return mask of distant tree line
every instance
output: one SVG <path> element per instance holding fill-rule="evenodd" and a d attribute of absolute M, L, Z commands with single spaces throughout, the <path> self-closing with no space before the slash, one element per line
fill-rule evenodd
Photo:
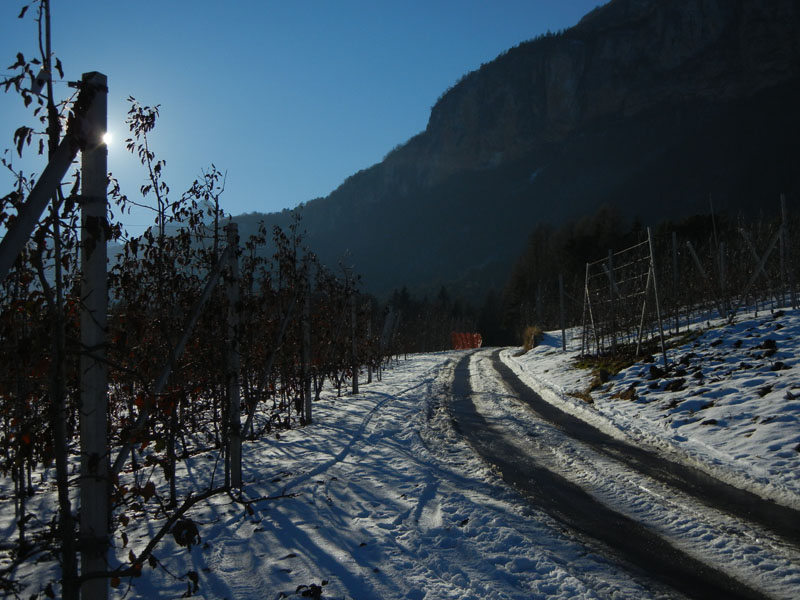
<path fill-rule="evenodd" d="M 785 203 L 775 198 L 772 212 L 763 212 L 756 217 L 708 213 L 695 215 L 678 221 L 665 221 L 652 228 L 659 295 L 665 326 L 676 331 L 705 314 L 731 315 L 738 308 L 776 307 L 797 302 L 798 265 L 800 258 L 800 221 L 797 216 L 787 212 Z M 613 206 L 605 205 L 594 214 L 558 227 L 542 224 L 536 226 L 530 236 L 525 250 L 517 260 L 502 295 L 502 322 L 519 344 L 527 326 L 537 325 L 545 329 L 557 329 L 560 325 L 561 294 L 559 288 L 559 276 L 563 282 L 565 322 L 568 327 L 583 323 L 586 263 L 601 260 L 609 254 L 635 245 L 647 239 L 647 230 L 638 220 L 626 218 Z"/>
<path fill-rule="evenodd" d="M 395 315 L 398 321 L 397 334 L 393 342 L 397 351 L 404 353 L 424 352 L 445 350 L 451 348 L 451 332 L 475 332 L 478 320 L 476 312 L 470 305 L 456 298 L 452 298 L 444 285 L 434 298 L 424 297 L 420 299 L 413 297 L 406 287 L 395 291 L 386 303 L 386 310 L 391 314 Z"/>

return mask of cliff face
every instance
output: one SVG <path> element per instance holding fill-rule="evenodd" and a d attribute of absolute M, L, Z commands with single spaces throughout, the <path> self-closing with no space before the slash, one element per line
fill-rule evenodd
<path fill-rule="evenodd" d="M 525 42 L 464 77 L 435 103 L 425 130 L 388 155 L 384 161 L 354 175 L 328 197 L 308 202 L 303 213 L 310 244 L 333 266 L 345 253 L 370 290 L 381 294 L 403 285 L 430 292 L 442 284 L 454 284 L 474 296 L 492 285 L 502 285 L 508 266 L 538 221 L 558 222 L 592 212 L 600 203 L 616 203 L 624 214 L 657 220 L 706 209 L 709 194 L 714 192 L 716 204 L 739 210 L 781 192 L 800 197 L 800 179 L 796 168 L 800 155 L 800 6 L 793 0 L 611 0 L 565 32 Z"/>
<path fill-rule="evenodd" d="M 415 148 L 409 150 L 431 166 L 426 184 L 462 169 L 493 167 L 501 161 L 511 160 L 541 144 L 559 142 L 575 130 L 601 118 L 634 116 L 643 112 L 697 100 L 720 102 L 751 95 L 797 77 L 800 72 L 799 6 L 795 0 L 669 0 L 624 0 L 611 2 L 586 16 L 578 25 L 561 35 L 524 43 L 471 74 L 444 95 L 434 108 L 424 135 L 426 143 L 422 157 Z"/>

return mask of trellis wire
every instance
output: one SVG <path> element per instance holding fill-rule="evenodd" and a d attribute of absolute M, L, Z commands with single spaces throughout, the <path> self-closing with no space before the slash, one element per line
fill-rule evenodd
<path fill-rule="evenodd" d="M 654 293 L 656 314 L 658 322 L 663 352 L 663 328 L 661 324 L 654 263 L 651 231 L 648 227 L 648 239 L 617 252 L 610 251 L 607 258 L 586 264 L 584 295 L 582 353 L 586 353 L 593 344 L 598 355 L 608 351 L 615 353 L 619 343 L 632 345 L 635 341 L 638 355 L 646 323 L 652 323 L 653 319 L 647 319 L 647 298 L 652 287 Z M 666 353 L 664 359 L 666 365 Z"/>

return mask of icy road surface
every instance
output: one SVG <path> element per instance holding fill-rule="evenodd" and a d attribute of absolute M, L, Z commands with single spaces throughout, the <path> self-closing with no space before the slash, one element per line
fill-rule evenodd
<path fill-rule="evenodd" d="M 694 597 L 795 597 L 797 584 L 800 579 L 800 554 L 796 548 L 798 514 L 785 508 L 772 524 L 768 508 L 780 513 L 780 507 L 768 503 L 767 510 L 762 510 L 766 527 L 708 506 L 726 490 L 715 490 L 710 494 L 699 493 L 706 483 L 692 481 L 687 493 L 663 482 L 677 479 L 671 468 L 608 452 L 608 443 L 598 444 L 591 436 L 585 443 L 572 437 L 525 405 L 500 377 L 495 352 L 483 351 L 463 360 L 459 368 L 469 367 L 469 390 L 459 386 L 458 392 L 468 395 L 472 405 L 466 410 L 456 398 L 455 417 L 464 421 L 465 436 L 473 441 L 480 453 L 509 473 L 505 476 L 553 516 L 588 535 L 603 540 L 626 559 Z M 625 451 L 624 443 L 619 443 L 618 454 Z M 789 542 L 780 534 L 789 530 Z M 737 512 L 747 513 L 747 505 Z M 592 498 L 583 499 L 584 491 Z"/>

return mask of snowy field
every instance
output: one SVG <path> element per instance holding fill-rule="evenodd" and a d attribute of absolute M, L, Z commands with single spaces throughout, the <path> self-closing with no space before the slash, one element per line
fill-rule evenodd
<path fill-rule="evenodd" d="M 191 510 L 190 517 L 199 527 L 200 542 L 187 550 L 167 536 L 156 550 L 157 566 L 145 566 L 140 578 L 122 581 L 111 593 L 113 598 L 174 598 L 192 590 L 194 597 L 236 600 L 292 598 L 413 599 L 680 598 L 602 557 L 591 542 L 577 539 L 556 522 L 530 507 L 455 433 L 446 409 L 455 365 L 465 353 L 453 352 L 413 356 L 387 370 L 382 381 L 363 386 L 360 396 L 324 396 L 314 407 L 315 426 L 244 445 L 245 498 L 279 497 L 250 504 L 251 511 L 221 495 Z M 619 436 L 641 441 L 791 507 L 800 507 L 800 371 L 794 343 L 800 328 L 800 313 L 788 311 L 778 319 L 768 314 L 702 333 L 668 355 L 685 370 L 651 378 L 650 365 L 637 364 L 592 393 L 593 405 L 569 394 L 586 389 L 592 374 L 572 367 L 576 351 L 560 352 L 560 336 L 547 336 L 544 343 L 523 357 L 505 349 L 501 358 L 548 400 Z M 187 462 L 177 481 L 199 492 L 208 485 L 216 463 L 213 456 L 198 455 Z M 15 575 L 28 586 L 21 598 L 37 594 L 56 573 L 53 561 L 27 565 Z M 504 395 L 482 379 L 479 353 L 471 384 L 487 414 L 506 414 L 498 408 Z M 800 560 L 788 559 L 774 566 L 782 575 L 772 596 L 789 598 L 800 585 Z M 119 559 L 142 549 L 156 524 L 133 520 L 126 549 L 116 536 Z M 9 482 L 4 480 L 0 533 L 10 540 L 15 532 Z M 53 495 L 37 494 L 32 503 L 53 504 Z M 757 563 L 759 540 L 750 542 Z M 581 456 L 556 456 L 555 460 L 579 460 Z"/>
<path fill-rule="evenodd" d="M 672 368 L 664 373 L 661 355 L 655 355 L 653 363 L 638 363 L 623 371 L 591 393 L 592 405 L 573 395 L 587 390 L 594 375 L 587 369 L 574 369 L 574 361 L 580 349 L 580 338 L 569 340 L 567 354 L 561 351 L 561 333 L 546 334 L 543 343 L 519 358 L 514 351 L 504 351 L 503 360 L 544 399 L 616 436 L 647 444 L 704 470 L 721 479 L 795 509 L 800 509 L 800 355 L 800 311 L 786 310 L 739 317 L 734 324 L 713 323 L 696 328 L 685 342 L 667 353 Z"/>

